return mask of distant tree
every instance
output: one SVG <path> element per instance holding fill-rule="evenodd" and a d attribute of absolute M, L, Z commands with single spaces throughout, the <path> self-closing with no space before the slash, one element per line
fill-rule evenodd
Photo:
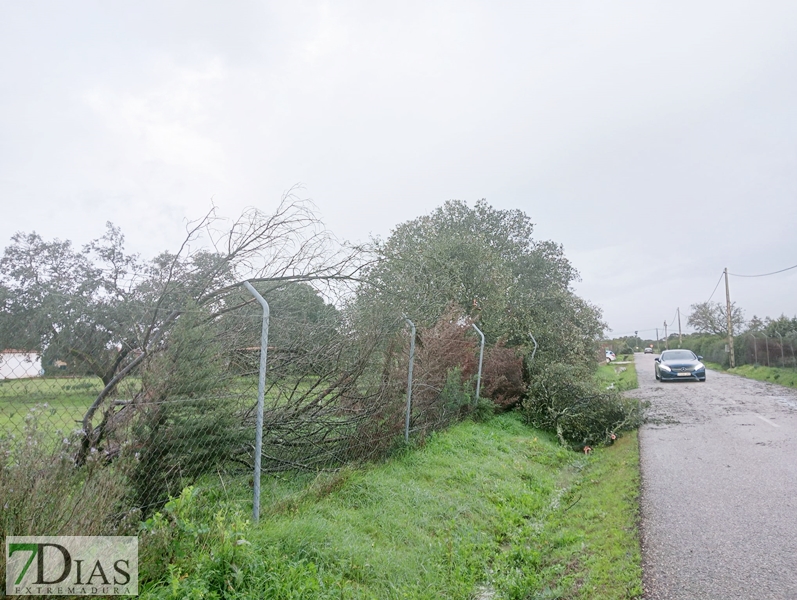
<path fill-rule="evenodd" d="M 749 332 L 756 333 L 762 331 L 764 328 L 764 321 L 760 318 L 758 316 L 754 315 L 750 320 L 747 325 L 747 331 Z"/>
<path fill-rule="evenodd" d="M 687 325 L 693 328 L 700 333 L 724 336 L 728 334 L 727 325 L 727 310 L 725 304 L 717 302 L 714 303 L 706 302 L 691 305 L 691 312 L 687 320 Z M 742 310 L 736 306 L 735 302 L 731 304 L 731 314 L 734 333 L 739 332 L 745 323 Z"/>
<path fill-rule="evenodd" d="M 797 317 L 789 319 L 786 315 L 782 315 L 776 319 L 770 319 L 768 316 L 765 320 L 765 332 L 768 336 L 773 337 L 777 336 L 778 332 L 781 336 L 785 336 L 797 332 Z"/>
<path fill-rule="evenodd" d="M 69 361 L 73 371 L 96 375 L 107 385 L 131 351 L 138 347 L 135 314 L 141 303 L 131 282 L 143 274 L 144 267 L 136 255 L 125 255 L 123 248 L 123 237 L 119 229 L 108 223 L 106 234 L 88 245 L 81 251 L 75 251 L 70 241 L 45 241 L 36 233 L 16 233 L 0 260 L 0 268 L 4 300 L 0 312 L 0 346 L 44 351 L 45 367 L 55 359 Z"/>

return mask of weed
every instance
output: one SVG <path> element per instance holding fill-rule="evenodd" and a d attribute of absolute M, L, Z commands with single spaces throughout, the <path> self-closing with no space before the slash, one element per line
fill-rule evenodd
<path fill-rule="evenodd" d="M 84 466 L 76 467 L 72 460 L 77 441 L 65 437 L 57 448 L 52 449 L 50 432 L 40 426 L 41 417 L 49 410 L 43 406 L 30 410 L 26 416 L 24 429 L 17 435 L 0 433 L 0 536 L 20 535 L 99 535 L 115 533 L 125 529 L 133 515 L 120 513 L 120 505 L 128 489 L 125 464 L 107 466 L 99 454 L 93 454 Z M 0 573 L 5 570 L 0 557 Z"/>

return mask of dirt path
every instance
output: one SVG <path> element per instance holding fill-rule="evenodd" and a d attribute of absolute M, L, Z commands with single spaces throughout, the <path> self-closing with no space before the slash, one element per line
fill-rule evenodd
<path fill-rule="evenodd" d="M 658 383 L 653 376 L 653 355 L 636 354 L 640 388 L 628 394 L 650 404 L 647 410 L 647 423 L 640 431 L 642 474 L 641 512 L 646 597 L 650 600 L 671 599 L 697 600 L 720 599 L 797 599 L 797 392 L 785 388 L 710 371 L 706 383 L 688 382 Z"/>

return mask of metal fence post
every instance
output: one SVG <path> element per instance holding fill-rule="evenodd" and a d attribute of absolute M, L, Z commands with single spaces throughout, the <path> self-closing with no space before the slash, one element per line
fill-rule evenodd
<path fill-rule="evenodd" d="M 270 309 L 267 302 L 247 280 L 242 284 L 257 300 L 263 306 L 259 376 L 255 449 L 253 486 L 254 490 L 253 507 L 253 520 L 256 524 L 259 520 L 260 498 L 261 455 L 262 451 L 262 435 L 264 415 L 264 399 L 266 375 L 267 351 Z"/>
<path fill-rule="evenodd" d="M 755 365 L 758 366 L 757 351 L 757 339 L 753 333 L 752 332 L 748 332 L 751 337 L 752 337 L 754 341 L 753 345 L 754 349 L 754 357 Z"/>
<path fill-rule="evenodd" d="M 768 337 L 766 333 L 762 333 L 765 339 L 765 344 L 767 360 L 767 367 L 770 367 L 769 349 L 768 344 Z"/>
<path fill-rule="evenodd" d="M 530 332 L 529 335 L 531 339 L 534 344 L 534 349 L 530 358 L 529 361 L 532 362 L 536 353 L 538 347 L 538 343 L 534 337 Z"/>
<path fill-rule="evenodd" d="M 793 342 L 790 339 L 790 347 L 791 349 L 793 362 L 795 370 L 797 370 L 797 357 L 795 354 L 795 350 Z"/>
<path fill-rule="evenodd" d="M 785 367 L 785 358 L 783 344 L 783 340 L 782 336 L 778 331 L 774 332 L 779 336 L 780 342 L 781 356 L 782 358 L 781 363 L 781 367 Z"/>
<path fill-rule="evenodd" d="M 408 373 L 407 396 L 405 426 L 405 442 L 409 442 L 409 432 L 411 408 L 412 391 L 413 369 L 415 350 L 415 346 L 416 328 L 414 323 L 409 318 L 405 317 L 405 321 L 410 325 L 411 329 L 410 352 Z"/>
<path fill-rule="evenodd" d="M 474 405 L 477 405 L 480 395 L 480 387 L 482 371 L 484 349 L 485 345 L 485 337 L 483 333 L 476 325 L 477 324 L 472 324 L 472 326 L 480 336 L 481 338 L 479 361 L 478 369 L 477 384 L 475 399 Z"/>

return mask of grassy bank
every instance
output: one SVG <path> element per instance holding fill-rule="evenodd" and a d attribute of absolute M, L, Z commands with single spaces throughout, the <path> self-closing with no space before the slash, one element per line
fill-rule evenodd
<path fill-rule="evenodd" d="M 465 422 L 431 438 L 424 447 L 407 451 L 383 464 L 303 478 L 271 478 L 265 482 L 263 509 L 258 527 L 246 523 L 251 507 L 251 489 L 240 481 L 210 481 L 186 492 L 145 525 L 142 534 L 143 598 L 582 598 L 584 599 L 641 597 L 641 571 L 637 529 L 638 452 L 635 433 L 619 439 L 615 445 L 584 456 L 561 448 L 552 437 L 524 426 L 516 415 L 503 415 L 481 424 Z"/>
<path fill-rule="evenodd" d="M 788 387 L 797 388 L 797 371 L 792 369 L 754 365 L 743 365 L 730 369 L 726 369 L 719 364 L 711 363 L 705 363 L 709 368 L 733 374 L 760 381 L 774 383 Z"/>
<path fill-rule="evenodd" d="M 612 387 L 620 391 L 625 391 L 638 388 L 638 384 L 637 373 L 633 361 L 626 364 L 618 364 L 614 363 L 602 364 L 597 370 L 596 377 L 601 387 L 606 388 Z"/>

